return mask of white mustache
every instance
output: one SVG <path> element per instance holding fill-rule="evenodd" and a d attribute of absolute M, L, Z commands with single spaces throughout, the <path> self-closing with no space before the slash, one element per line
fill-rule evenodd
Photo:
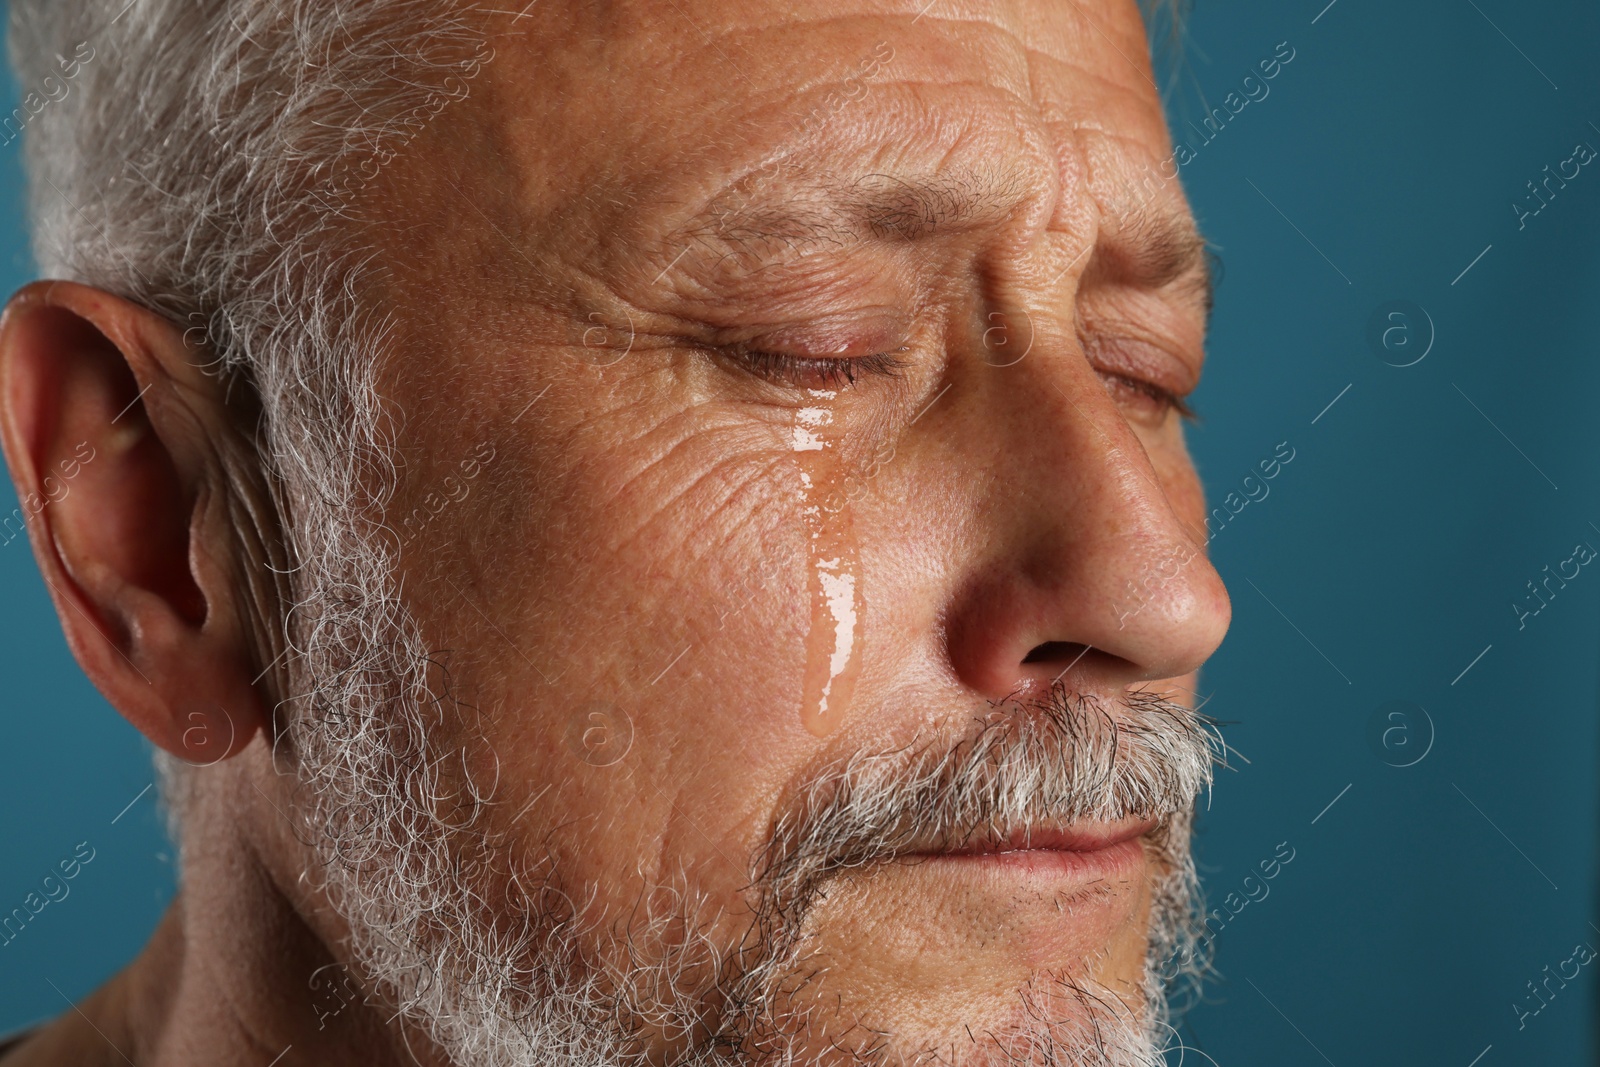
<path fill-rule="evenodd" d="M 1001 836 L 1033 826 L 1136 819 L 1165 819 L 1190 812 L 1199 793 L 1208 787 L 1225 751 L 1215 722 L 1168 697 L 1137 691 L 1114 703 L 1074 693 L 1057 684 L 1043 697 L 1001 703 L 954 744 L 921 743 L 889 752 L 851 755 L 810 779 L 776 820 L 768 845 L 755 860 L 756 884 L 768 891 L 770 904 L 789 924 L 796 921 L 819 884 L 832 873 L 914 852 L 954 848 L 979 836 Z"/>

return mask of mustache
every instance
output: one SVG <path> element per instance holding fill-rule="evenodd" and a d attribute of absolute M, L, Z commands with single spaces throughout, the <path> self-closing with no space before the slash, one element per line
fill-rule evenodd
<path fill-rule="evenodd" d="M 839 872 L 915 853 L 956 849 L 977 841 L 999 840 L 1040 827 L 1062 827 L 1084 821 L 1159 820 L 1158 839 L 1176 815 L 1186 827 L 1198 794 L 1211 785 L 1214 767 L 1223 766 L 1226 751 L 1217 722 L 1164 695 L 1136 689 L 1115 700 L 1071 691 L 1058 681 L 1042 694 L 999 701 L 953 742 L 919 741 L 891 751 L 852 754 L 822 769 L 797 788 L 776 819 L 767 844 L 756 856 L 754 884 L 762 890 L 770 917 L 793 930 L 822 883 Z"/>

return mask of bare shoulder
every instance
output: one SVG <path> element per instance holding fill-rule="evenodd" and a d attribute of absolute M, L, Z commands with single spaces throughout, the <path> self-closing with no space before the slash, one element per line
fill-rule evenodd
<path fill-rule="evenodd" d="M 82 1064 L 86 1067 L 110 1067 L 124 1062 L 117 1050 L 98 1034 L 89 1022 L 74 1010 L 12 1037 L 0 1046 L 0 1067 L 63 1067 Z"/>
<path fill-rule="evenodd" d="M 43 1021 L 25 1031 L 10 1035 L 0 1047 L 0 1067 L 56 1067 L 60 1065 L 82 1065 L 86 1067 L 124 1067 L 138 1055 L 124 1024 L 123 974 L 119 974 L 55 1018 Z"/>

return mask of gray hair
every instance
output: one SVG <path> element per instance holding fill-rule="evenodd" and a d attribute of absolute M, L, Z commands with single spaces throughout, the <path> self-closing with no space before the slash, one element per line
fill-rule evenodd
<path fill-rule="evenodd" d="M 49 108 L 24 117 L 39 268 L 119 294 L 189 328 L 199 356 L 258 395 L 261 423 L 248 428 L 279 515 L 286 559 L 253 562 L 275 569 L 286 652 L 273 680 L 279 705 L 274 756 L 286 749 L 309 802 L 295 808 L 319 854 L 318 880 L 351 924 L 352 950 L 368 972 L 389 980 L 399 1004 L 462 1049 L 495 1045 L 499 1031 L 450 1017 L 436 959 L 440 929 L 453 926 L 454 944 L 476 962 L 504 957 L 503 931 L 462 921 L 462 908 L 433 912 L 420 891 L 450 883 L 452 830 L 440 815 L 447 789 L 429 752 L 429 708 L 438 705 L 428 650 L 404 602 L 382 511 L 395 486 L 394 434 L 373 381 L 388 334 L 382 309 L 361 296 L 381 283 L 382 264 L 369 251 L 365 194 L 379 166 L 412 139 L 482 62 L 485 38 L 453 0 L 13 0 L 12 59 L 25 85 L 54 79 Z M 156 758 L 175 843 L 201 811 L 194 803 L 199 773 L 172 756 Z"/>
<path fill-rule="evenodd" d="M 245 384 L 260 399 L 260 425 L 247 427 L 281 519 L 289 566 L 274 567 L 281 598 L 282 640 L 299 650 L 326 648 L 321 670 L 342 670 L 360 658 L 373 629 L 369 605 L 327 594 L 346 575 L 389 577 L 394 563 L 370 521 L 394 483 L 387 428 L 372 377 L 386 332 L 381 312 L 358 299 L 381 266 L 361 243 L 363 194 L 379 162 L 412 137 L 480 53 L 484 39 L 451 0 L 12 0 L 9 26 L 11 59 L 23 91 L 23 106 L 0 120 L 3 136 L 25 138 L 35 258 L 43 276 L 79 281 L 127 298 L 187 328 L 185 337 L 217 373 Z M 172 814 L 183 813 L 181 763 L 159 758 Z M 286 664 L 273 677 L 280 697 L 309 675 Z"/>

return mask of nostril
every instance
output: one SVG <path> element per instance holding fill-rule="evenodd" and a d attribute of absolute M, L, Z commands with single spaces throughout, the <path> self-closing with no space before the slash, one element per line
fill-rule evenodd
<path fill-rule="evenodd" d="M 1048 663 L 1071 663 L 1082 657 L 1087 649 L 1082 643 L 1051 641 L 1040 644 L 1028 652 L 1023 661 L 1025 664 Z"/>

